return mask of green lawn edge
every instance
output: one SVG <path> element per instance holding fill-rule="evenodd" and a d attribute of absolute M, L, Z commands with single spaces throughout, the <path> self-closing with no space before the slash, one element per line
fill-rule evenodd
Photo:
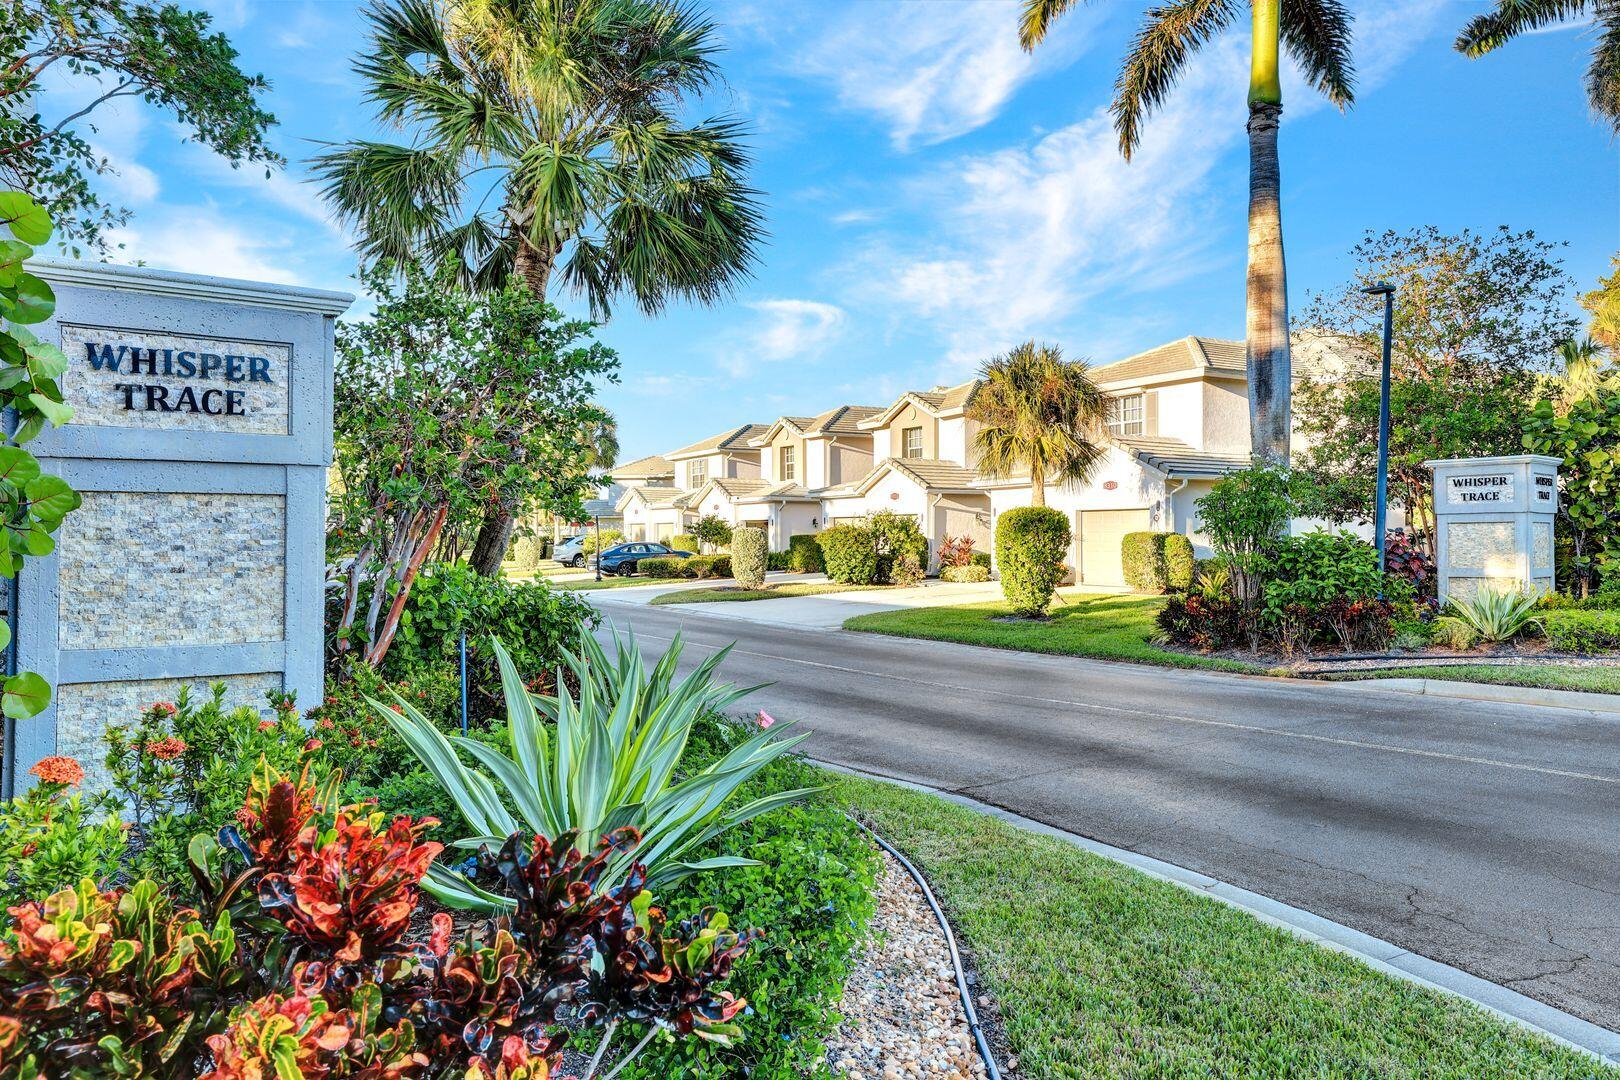
<path fill-rule="evenodd" d="M 1349 671 L 1330 675 L 1328 681 L 1369 681 L 1381 679 L 1410 678 L 1479 683 L 1611 694 L 1620 694 L 1620 667 L 1605 667 L 1549 664 L 1543 665 L 1460 665 L 1413 666 L 1365 671 Z"/>
<path fill-rule="evenodd" d="M 865 821 L 918 865 L 943 905 L 999 1013 L 1021 1076 L 1059 1078 L 1114 1076 L 1193 1077 L 1615 1077 L 1620 1071 L 1450 995 L 1382 974 L 1353 957 L 1311 943 L 1235 909 L 1066 843 L 914 789 L 828 771 L 822 797 Z"/>
<path fill-rule="evenodd" d="M 864 614 L 845 620 L 845 630 L 944 641 L 1018 651 L 1124 661 L 1159 666 L 1257 674 L 1266 671 L 1261 666 L 1236 660 L 1176 652 L 1153 645 L 1147 638 L 1154 632 L 1154 617 L 1163 599 L 1151 596 L 1064 592 L 1050 610 L 1048 621 L 999 622 L 1011 612 L 1006 603 L 996 602 L 908 609 Z"/>
<path fill-rule="evenodd" d="M 744 589 L 735 586 L 685 590 L 664 594 L 650 600 L 651 605 L 724 602 L 747 602 L 801 596 L 892 588 L 884 585 L 851 585 L 828 582 L 798 582 L 757 589 Z"/>

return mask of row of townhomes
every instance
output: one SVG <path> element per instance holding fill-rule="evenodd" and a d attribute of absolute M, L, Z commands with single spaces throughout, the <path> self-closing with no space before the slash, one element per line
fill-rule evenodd
<path fill-rule="evenodd" d="M 813 416 L 783 416 L 772 422 L 745 423 L 683 448 L 628 463 L 611 474 L 622 491 L 614 506 L 629 539 L 668 540 L 706 515 L 766 529 L 772 550 L 784 550 L 793 534 L 815 532 L 883 509 L 915 516 L 935 552 L 945 536 L 971 536 L 979 550 L 991 551 L 997 515 L 1030 502 L 1028 477 L 991 478 L 975 468 L 975 423 L 966 413 L 980 384 L 976 381 L 906 393 L 886 406 L 839 405 Z M 1199 542 L 1195 502 L 1223 475 L 1248 464 L 1249 432 L 1244 345 L 1238 341 L 1187 337 L 1091 371 L 1092 378 L 1109 396 L 1105 457 L 1087 483 L 1047 487 L 1047 504 L 1070 516 L 1073 536 L 1069 562 L 1079 583 L 1122 586 L 1121 541 L 1126 533 L 1144 530 L 1184 532 Z"/>

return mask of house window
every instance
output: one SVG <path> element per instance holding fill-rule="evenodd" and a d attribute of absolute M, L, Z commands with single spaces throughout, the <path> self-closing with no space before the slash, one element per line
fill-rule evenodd
<path fill-rule="evenodd" d="M 907 458 L 923 458 L 923 430 L 920 426 L 905 428 L 902 432 L 902 457 Z"/>
<path fill-rule="evenodd" d="M 795 479 L 795 447 L 791 445 L 780 447 L 779 455 L 778 481 L 790 481 Z"/>
<path fill-rule="evenodd" d="M 707 481 L 708 464 L 707 459 L 693 459 L 688 464 L 688 489 L 695 489 L 702 486 Z"/>
<path fill-rule="evenodd" d="M 1107 402 L 1106 425 L 1111 434 L 1122 436 L 1145 435 L 1145 395 L 1139 393 L 1109 398 Z"/>

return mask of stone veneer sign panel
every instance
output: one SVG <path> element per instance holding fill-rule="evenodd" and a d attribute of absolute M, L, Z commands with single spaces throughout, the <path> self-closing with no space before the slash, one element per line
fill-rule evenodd
<path fill-rule="evenodd" d="M 5 790 L 27 787 L 27 769 L 49 753 L 73 754 L 96 781 L 105 725 L 130 720 L 154 700 L 172 699 L 180 687 L 224 682 L 227 705 L 264 707 L 266 690 L 292 690 L 306 708 L 321 699 L 325 476 L 331 459 L 332 345 L 334 320 L 352 301 L 342 294 L 136 268 L 42 260 L 30 267 L 57 292 L 56 315 L 34 331 L 64 348 L 71 365 L 61 384 L 76 413 L 72 423 L 43 433 L 32 446 L 46 471 L 59 474 L 83 494 L 83 506 L 64 521 L 53 553 L 30 563 L 20 581 L 17 663 L 42 675 L 57 688 L 52 709 L 15 725 L 6 757 Z"/>
<path fill-rule="evenodd" d="M 70 363 L 60 383 L 68 400 L 76 403 L 72 424 L 115 427 L 188 429 L 286 435 L 290 428 L 291 346 L 285 343 L 255 342 L 90 326 L 62 325 L 61 346 Z"/>

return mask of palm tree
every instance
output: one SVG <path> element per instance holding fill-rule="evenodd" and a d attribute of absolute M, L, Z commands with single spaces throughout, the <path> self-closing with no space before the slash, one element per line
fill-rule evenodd
<path fill-rule="evenodd" d="M 515 275 L 537 296 L 547 296 L 556 274 L 604 320 L 618 295 L 628 295 L 644 313 L 656 313 L 673 298 L 712 303 L 729 296 L 750 271 L 764 229 L 756 192 L 745 183 L 748 159 L 738 123 L 725 117 L 687 124 L 680 119 L 691 99 L 717 82 L 715 27 L 693 9 L 669 0 L 380 0 L 368 12 L 371 45 L 355 64 L 384 122 L 410 137 L 404 143 L 356 141 L 334 148 L 313 162 L 329 201 L 354 232 L 366 263 L 449 265 L 468 288 L 498 289 Z M 512 516 L 502 509 L 487 518 L 471 561 L 480 573 L 497 573 L 512 532 Z"/>
<path fill-rule="evenodd" d="M 1553 23 L 1581 19 L 1590 13 L 1598 32 L 1586 78 L 1588 99 L 1593 110 L 1605 118 L 1616 133 L 1620 133 L 1620 3 L 1615 0 L 1497 0 L 1493 9 L 1470 19 L 1455 42 L 1457 50 L 1472 58 L 1478 58 L 1503 46 L 1511 39 Z"/>
<path fill-rule="evenodd" d="M 978 468 L 992 477 L 1001 478 L 1029 472 L 1032 505 L 1044 507 L 1046 480 L 1085 482 L 1105 451 L 1095 438 L 1105 419 L 1106 398 L 1089 376 L 1085 361 L 1064 361 L 1059 347 L 1034 344 L 1031 340 L 984 364 L 979 375 L 983 381 L 971 401 L 966 414 L 981 426 L 974 439 Z"/>
<path fill-rule="evenodd" d="M 1600 392 L 1613 388 L 1620 380 L 1605 350 L 1590 337 L 1566 340 L 1559 348 L 1559 355 L 1564 367 L 1563 377 L 1553 379 L 1557 389 L 1556 410 L 1561 414 L 1567 413 L 1572 406 Z"/>
<path fill-rule="evenodd" d="M 1278 158 L 1278 129 L 1281 111 L 1280 50 L 1283 45 L 1319 90 L 1342 110 L 1353 102 L 1353 71 L 1350 54 L 1351 17 L 1341 0 L 1250 0 L 1252 31 L 1247 127 L 1250 152 L 1246 331 L 1252 450 L 1257 458 L 1287 464 L 1291 429 L 1291 365 Z M 1122 153 L 1128 161 L 1138 144 L 1144 119 L 1166 99 L 1196 50 L 1231 26 L 1243 7 L 1241 0 L 1168 0 L 1149 9 L 1120 70 L 1111 107 Z M 1019 38 L 1026 51 L 1042 42 L 1054 20 L 1086 0 L 1025 0 Z"/>

